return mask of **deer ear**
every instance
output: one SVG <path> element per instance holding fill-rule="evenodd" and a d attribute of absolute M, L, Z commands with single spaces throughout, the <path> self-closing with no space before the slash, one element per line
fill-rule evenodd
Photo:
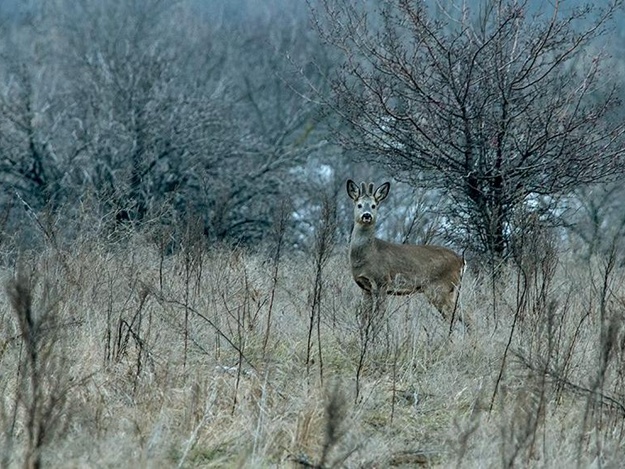
<path fill-rule="evenodd" d="M 346 186 L 347 192 L 350 198 L 354 200 L 354 201 L 358 199 L 360 195 L 360 191 L 357 185 L 353 180 L 349 179 Z"/>
<path fill-rule="evenodd" d="M 389 193 L 390 189 L 390 184 L 391 183 L 387 182 L 377 188 L 374 195 L 374 199 L 379 203 L 387 197 Z"/>

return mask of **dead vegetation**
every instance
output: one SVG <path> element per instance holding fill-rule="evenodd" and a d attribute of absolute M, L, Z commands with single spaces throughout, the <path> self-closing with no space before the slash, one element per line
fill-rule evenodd
<path fill-rule="evenodd" d="M 474 318 L 476 328 L 468 334 L 460 327 L 451 332 L 431 305 L 418 297 L 392 299 L 378 327 L 378 335 L 363 354 L 357 310 L 360 292 L 351 279 L 344 246 L 323 245 L 323 258 L 273 251 L 266 254 L 193 243 L 174 253 L 165 253 L 146 236 L 131 233 L 109 245 L 96 239 L 77 242 L 66 252 L 56 246 L 21 256 L 18 269 L 4 267 L 1 273 L 4 288 L 0 300 L 0 376 L 3 467 L 315 467 L 565 467 L 597 464 L 612 468 L 623 460 L 625 411 L 625 349 L 623 271 L 615 254 L 581 263 L 547 247 L 540 255 L 520 257 L 502 276 L 495 289 L 484 279 L 467 273 L 459 305 Z"/>

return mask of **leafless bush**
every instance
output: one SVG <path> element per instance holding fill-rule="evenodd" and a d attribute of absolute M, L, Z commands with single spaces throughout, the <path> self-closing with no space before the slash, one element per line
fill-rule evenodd
<path fill-rule="evenodd" d="M 310 368 L 314 361 L 313 354 L 313 340 L 316 335 L 317 347 L 317 357 L 320 378 L 323 382 L 323 357 L 321 327 L 322 305 L 322 300 L 326 286 L 325 277 L 325 268 L 332 253 L 336 240 L 337 214 L 335 201 L 326 195 L 322 202 L 322 210 L 320 219 L 315 231 L 315 239 L 313 251 L 313 272 L 312 293 L 310 299 L 310 308 L 307 341 L 307 351 L 306 360 L 308 376 L 310 372 Z"/>
<path fill-rule="evenodd" d="M 272 264 L 271 283 L 267 309 L 266 326 L 263 341 L 263 356 L 266 354 L 271 332 L 272 320 L 274 305 L 279 277 L 281 256 L 283 255 L 287 225 L 287 221 L 289 216 L 289 206 L 284 199 L 279 208 L 274 225 L 274 250 L 271 259 Z"/>
<path fill-rule="evenodd" d="M 623 283 L 623 277 L 615 270 L 619 257 L 616 250 L 616 239 L 608 253 L 599 274 L 596 288 L 599 318 L 595 323 L 598 328 L 597 338 L 598 344 L 594 358 L 593 371 L 576 390 L 586 397 L 586 406 L 580 434 L 579 457 L 584 448 L 588 451 L 595 454 L 597 458 L 601 458 L 603 453 L 602 445 L 604 441 L 615 439 L 621 443 L 625 440 L 625 394 L 623 390 L 625 386 L 625 301 L 617 286 Z M 586 437 L 591 431 L 596 434 L 594 441 Z"/>
<path fill-rule="evenodd" d="M 325 399 L 324 414 L 323 441 L 321 447 L 320 454 L 316 462 L 306 455 L 290 456 L 291 460 L 301 467 L 305 467 L 317 469 L 325 469 L 342 467 L 347 460 L 353 453 L 356 448 L 352 447 L 347 449 L 341 454 L 337 454 L 332 458 L 334 452 L 335 454 L 343 443 L 347 432 L 348 409 L 347 400 L 341 389 L 340 383 L 336 382 L 326 394 Z"/>
<path fill-rule="evenodd" d="M 623 319 L 625 315 L 624 303 L 616 285 L 620 284 L 620 277 L 615 268 L 617 257 L 615 251 L 599 262 L 600 269 L 587 271 L 577 286 L 571 280 L 563 283 L 559 258 L 561 257 L 553 232 L 540 223 L 538 219 L 530 217 L 531 226 L 515 238 L 513 270 L 517 279 L 513 316 L 490 406 L 491 414 L 496 407 L 501 414 L 501 462 L 503 467 L 514 467 L 521 461 L 542 460 L 550 451 L 543 438 L 553 414 L 572 401 L 585 409 L 577 421 L 580 439 L 575 460 L 582 461 L 585 453 L 610 458 L 611 454 L 599 448 L 603 441 L 622 441 L 625 436 L 625 396 L 621 390 L 624 384 Z M 583 371 L 579 369 L 586 360 L 590 367 Z M 579 295 L 584 296 L 584 303 L 579 303 Z M 596 345 L 589 348 L 588 341 Z M 589 439 L 590 432 L 596 436 Z"/>
<path fill-rule="evenodd" d="M 38 468 L 43 465 L 42 452 L 48 444 L 65 436 L 72 416 L 71 406 L 73 390 L 82 383 L 72 373 L 66 347 L 67 331 L 76 325 L 61 318 L 58 292 L 44 280 L 39 286 L 35 275 L 20 270 L 17 275 L 7 286 L 7 292 L 17 325 L 18 336 L 14 338 L 17 357 L 14 370 L 16 385 L 14 391 L 5 389 L 10 399 L 1 409 L 1 417 L 4 428 L 3 437 L 2 466 L 8 467 L 12 465 L 11 457 L 16 444 L 24 446 L 23 467 Z"/>

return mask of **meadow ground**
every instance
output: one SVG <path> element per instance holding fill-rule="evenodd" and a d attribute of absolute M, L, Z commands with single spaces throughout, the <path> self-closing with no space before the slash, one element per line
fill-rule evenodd
<path fill-rule="evenodd" d="M 505 271 L 495 283 L 469 270 L 462 288 L 458 313 L 471 315 L 475 327 L 468 332 L 458 325 L 451 332 L 435 310 L 419 296 L 391 300 L 385 316 L 376 319 L 374 330 L 366 334 L 357 315 L 360 293 L 350 276 L 344 246 L 327 256 L 283 254 L 280 258 L 223 247 L 190 245 L 169 255 L 137 233 L 121 241 L 82 240 L 70 246 L 22 254 L 18 267 L 2 267 L 0 303 L 0 407 L 2 467 L 13 467 L 40 460 L 45 467 L 371 467 L 621 467 L 625 457 L 625 313 L 624 269 L 607 259 L 579 262 L 561 253 L 521 262 Z"/>

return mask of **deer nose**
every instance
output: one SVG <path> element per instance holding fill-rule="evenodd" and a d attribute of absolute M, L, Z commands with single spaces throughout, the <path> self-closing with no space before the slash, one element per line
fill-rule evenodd
<path fill-rule="evenodd" d="M 371 222 L 373 217 L 372 217 L 371 213 L 367 212 L 366 212 L 362 214 L 361 218 L 363 222 L 369 223 Z"/>

